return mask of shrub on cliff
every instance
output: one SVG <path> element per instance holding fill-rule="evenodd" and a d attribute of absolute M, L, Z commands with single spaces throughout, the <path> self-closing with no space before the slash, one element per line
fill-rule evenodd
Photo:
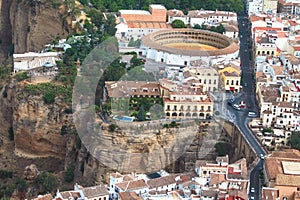
<path fill-rule="evenodd" d="M 28 73 L 26 72 L 20 72 L 16 74 L 15 77 L 17 80 L 17 81 L 21 81 L 27 79 L 28 77 Z"/>
<path fill-rule="evenodd" d="M 35 184 L 38 189 L 39 187 L 39 190 L 41 193 L 52 192 L 57 188 L 58 184 L 58 183 L 57 179 L 53 173 L 47 172 L 41 172 L 43 173 L 39 174 L 35 180 Z"/>
<path fill-rule="evenodd" d="M 55 101 L 55 97 L 58 96 L 62 97 L 63 101 L 69 103 L 71 102 L 72 96 L 72 87 L 61 85 L 60 85 L 53 83 L 42 83 L 38 84 L 29 84 L 25 85 L 25 91 L 32 95 L 43 95 L 43 100 L 44 98 L 45 103 L 52 103 Z"/>
<path fill-rule="evenodd" d="M 69 166 L 65 172 L 64 175 L 64 179 L 67 183 L 71 183 L 74 179 L 74 173 L 75 167 L 73 166 Z"/>
<path fill-rule="evenodd" d="M 54 93 L 50 91 L 49 91 L 45 93 L 43 97 L 44 102 L 47 104 L 51 104 L 55 102 L 55 93 Z"/>
<path fill-rule="evenodd" d="M 10 127 L 8 131 L 9 133 L 9 137 L 10 141 L 13 141 L 14 139 L 14 132 L 12 127 Z"/>

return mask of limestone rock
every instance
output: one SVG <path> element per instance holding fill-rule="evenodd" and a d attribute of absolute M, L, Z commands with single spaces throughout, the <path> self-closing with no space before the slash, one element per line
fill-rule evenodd
<path fill-rule="evenodd" d="M 38 176 L 39 172 L 35 164 L 31 164 L 31 165 L 25 167 L 24 174 L 24 176 L 25 180 L 32 181 Z"/>

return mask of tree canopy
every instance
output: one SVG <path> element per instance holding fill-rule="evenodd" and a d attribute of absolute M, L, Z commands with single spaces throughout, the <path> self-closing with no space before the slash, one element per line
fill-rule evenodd
<path fill-rule="evenodd" d="M 173 28 L 186 28 L 186 26 L 182 20 L 177 19 L 173 21 L 171 25 L 172 25 Z"/>
<path fill-rule="evenodd" d="M 111 11 L 115 12 L 121 9 L 142 9 L 147 10 L 150 3 L 156 4 L 160 4 L 164 5 L 168 9 L 180 9 L 186 12 L 186 11 L 194 9 L 201 9 L 201 8 L 209 10 L 222 10 L 238 12 L 243 10 L 243 4 L 242 0 L 153 0 L 155 1 L 147 0 L 142 1 L 138 0 L 119 0 L 113 2 L 109 0 L 90 0 L 90 2 L 94 7 L 103 11 L 108 10 L 106 11 Z M 84 0 L 79 1 L 85 5 L 88 5 L 88 1 Z"/>

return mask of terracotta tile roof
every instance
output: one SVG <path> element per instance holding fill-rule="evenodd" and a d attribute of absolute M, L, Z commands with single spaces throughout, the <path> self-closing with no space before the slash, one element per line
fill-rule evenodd
<path fill-rule="evenodd" d="M 266 158 L 265 161 L 265 167 L 267 172 L 269 176 L 270 181 L 271 180 L 275 180 L 278 173 L 283 173 L 283 171 L 280 165 L 281 164 L 279 160 L 275 158 L 273 158 L 269 157 L 271 158 Z"/>
<path fill-rule="evenodd" d="M 223 74 L 226 76 L 231 77 L 240 77 L 238 76 L 240 75 L 235 72 L 230 73 L 230 72 L 225 71 Z"/>
<path fill-rule="evenodd" d="M 276 188 L 271 188 L 263 187 L 262 190 L 262 200 L 276 200 L 279 196 L 279 190 Z"/>
<path fill-rule="evenodd" d="M 128 181 L 135 180 L 133 179 L 135 178 L 130 175 L 126 175 L 123 177 L 123 181 Z"/>
<path fill-rule="evenodd" d="M 261 113 L 266 114 L 272 114 L 272 111 L 270 110 L 265 110 Z"/>
<path fill-rule="evenodd" d="M 284 67 L 282 66 L 272 66 L 274 70 L 275 75 L 283 75 Z"/>
<path fill-rule="evenodd" d="M 213 185 L 217 185 L 218 188 L 218 185 L 225 181 L 226 181 L 226 179 L 225 174 L 220 174 L 214 173 L 211 175 L 211 179 L 209 184 L 212 188 Z"/>
<path fill-rule="evenodd" d="M 132 21 L 127 23 L 128 27 L 129 28 L 133 28 L 150 29 L 166 29 L 170 27 L 165 23 L 159 22 L 132 22 Z"/>
<path fill-rule="evenodd" d="M 300 51 L 300 46 L 292 46 L 292 47 L 294 50 L 295 51 Z"/>
<path fill-rule="evenodd" d="M 116 186 L 122 190 L 126 192 L 127 191 L 135 190 L 144 188 L 148 188 L 148 186 L 144 180 L 143 179 L 141 180 L 126 181 L 119 183 L 117 183 Z"/>
<path fill-rule="evenodd" d="M 271 155 L 265 159 L 265 168 L 268 175 L 269 180 L 276 180 L 277 182 L 277 175 L 279 174 L 283 174 L 284 176 L 284 173 L 282 165 L 282 161 L 289 161 L 296 162 L 300 162 L 300 153 L 298 150 L 292 149 L 287 149 L 280 151 L 276 151 L 271 154 L 273 155 Z M 283 179 L 285 178 L 279 177 L 282 178 L 280 183 L 282 184 L 285 179 Z M 296 179 L 299 180 L 300 180 L 300 179 Z M 300 185 L 300 182 L 298 182 L 299 183 Z"/>
<path fill-rule="evenodd" d="M 147 183 L 150 189 L 156 188 L 164 186 L 169 185 L 176 183 L 175 179 L 176 177 L 176 175 L 171 175 L 167 176 L 158 178 L 151 179 L 147 181 Z"/>
<path fill-rule="evenodd" d="M 229 165 L 228 164 L 228 168 L 233 167 L 235 171 L 235 167 L 236 168 L 241 171 L 239 172 L 241 173 L 237 173 L 233 172 L 231 174 L 229 168 L 228 171 L 227 178 L 230 179 L 245 179 L 245 181 L 248 177 L 247 174 L 248 176 L 247 167 L 247 163 L 245 158 L 243 158 L 239 160 L 234 163 L 233 163 Z"/>
<path fill-rule="evenodd" d="M 183 11 L 175 9 L 171 10 L 168 10 L 167 13 L 168 16 L 177 17 L 184 17 L 185 16 L 183 12 Z"/>
<path fill-rule="evenodd" d="M 279 105 L 279 107 L 286 108 L 293 108 L 293 103 L 291 102 L 280 102 Z"/>
<path fill-rule="evenodd" d="M 236 14 L 231 12 L 223 11 L 214 11 L 198 10 L 192 10 L 188 12 L 188 16 L 191 18 L 203 18 L 213 16 L 232 16 L 232 17 L 236 16 Z"/>
<path fill-rule="evenodd" d="M 65 192 L 60 192 L 60 193 L 63 198 L 64 199 L 77 198 L 81 197 L 80 193 L 79 192 L 71 191 L 63 191 Z"/>
<path fill-rule="evenodd" d="M 33 200 L 53 200 L 53 196 L 50 194 L 46 194 L 46 195 L 39 196 L 36 198 L 31 199 Z"/>
<path fill-rule="evenodd" d="M 233 190 L 229 190 L 228 195 L 235 198 L 232 199 L 248 199 L 248 197 L 247 192 L 246 192 L 239 190 L 235 189 Z M 227 199 L 231 199 L 230 197 Z"/>
<path fill-rule="evenodd" d="M 283 86 L 282 89 L 283 92 L 289 92 L 289 86 Z"/>
<path fill-rule="evenodd" d="M 300 191 L 296 191 L 295 194 L 295 199 L 300 199 Z"/>
<path fill-rule="evenodd" d="M 120 192 L 119 194 L 119 198 L 122 200 L 143 200 L 143 198 L 139 196 L 134 192 Z"/>
<path fill-rule="evenodd" d="M 102 196 L 109 195 L 107 188 L 103 185 L 102 184 L 100 185 L 89 187 L 83 188 L 82 190 L 86 198 L 87 197 L 89 199 L 96 197 Z"/>
<path fill-rule="evenodd" d="M 271 156 L 269 157 L 276 157 L 282 159 L 300 159 L 300 152 L 298 150 L 294 149 L 286 149 L 283 151 L 277 151 L 273 152 Z"/>
<path fill-rule="evenodd" d="M 114 178 L 119 178 L 123 177 L 123 175 L 117 172 L 116 173 L 112 173 L 111 176 Z"/>
<path fill-rule="evenodd" d="M 297 24 L 297 23 L 291 20 L 288 20 L 288 21 L 291 27 L 292 26 L 296 26 Z"/>
<path fill-rule="evenodd" d="M 263 97 L 263 101 L 266 102 L 275 102 L 280 96 L 280 92 L 279 87 L 281 86 L 277 85 L 271 85 L 273 86 L 269 85 L 271 86 L 266 87 L 268 86 L 259 86 L 260 88 L 261 94 Z"/>
<path fill-rule="evenodd" d="M 285 186 L 300 187 L 300 176 L 293 175 L 277 174 L 276 181 L 276 185 L 281 186 Z"/>
<path fill-rule="evenodd" d="M 259 21 L 264 21 L 266 20 L 262 17 L 256 16 L 257 15 L 252 15 L 250 18 L 251 23 L 252 22 Z"/>
<path fill-rule="evenodd" d="M 202 191 L 201 195 L 204 196 L 209 197 L 213 197 L 213 199 L 217 199 L 216 198 L 218 194 L 218 191 L 216 190 L 210 189 L 208 190 L 202 190 Z"/>
<path fill-rule="evenodd" d="M 128 97 L 136 95 L 141 95 L 146 96 L 144 95 L 152 96 L 150 95 L 156 96 L 160 96 L 160 92 L 159 83 L 157 82 L 137 81 L 116 81 L 118 82 L 112 81 L 108 81 L 104 83 L 109 97 L 117 98 L 124 97 Z"/>
<path fill-rule="evenodd" d="M 257 72 L 256 73 L 256 77 L 261 77 L 265 76 L 263 72 L 264 71 L 259 71 Z"/>
<path fill-rule="evenodd" d="M 253 32 L 262 31 L 279 30 L 278 31 L 282 30 L 280 29 L 282 28 L 277 28 L 263 27 L 254 27 L 253 30 Z"/>

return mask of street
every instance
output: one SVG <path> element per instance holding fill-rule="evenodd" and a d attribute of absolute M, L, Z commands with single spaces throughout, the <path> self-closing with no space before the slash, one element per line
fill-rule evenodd
<path fill-rule="evenodd" d="M 245 102 L 249 111 L 256 112 L 259 116 L 259 110 L 258 106 L 256 102 L 255 93 L 256 84 L 255 79 L 254 61 L 250 60 L 250 56 L 253 52 L 252 51 L 251 24 L 247 17 L 244 13 L 240 13 L 238 19 L 240 39 L 240 49 L 241 67 L 243 83 L 243 91 L 244 95 L 243 99 Z M 251 119 L 247 117 L 247 112 L 238 111 L 231 108 L 229 108 L 236 117 L 236 124 L 239 128 L 241 132 L 259 158 L 260 154 L 266 155 L 265 151 L 252 133 L 249 129 L 247 125 Z M 255 189 L 254 193 L 249 192 L 249 200 L 252 195 L 256 199 L 260 199 L 261 195 L 261 184 L 259 179 L 260 169 L 262 169 L 263 164 L 264 160 L 261 159 L 251 172 L 250 177 L 250 187 Z M 253 56 L 251 55 L 251 59 Z"/>

